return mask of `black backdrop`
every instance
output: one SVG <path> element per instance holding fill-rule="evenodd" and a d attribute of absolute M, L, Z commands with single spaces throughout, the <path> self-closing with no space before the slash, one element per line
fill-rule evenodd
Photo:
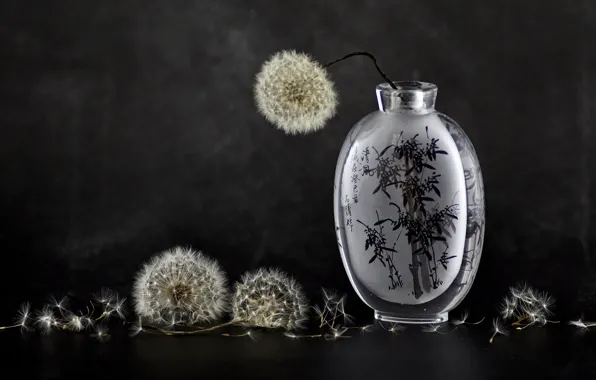
<path fill-rule="evenodd" d="M 476 146 L 484 174 L 487 199 L 487 225 L 485 249 L 475 285 L 463 305 L 474 312 L 491 313 L 508 286 L 523 279 L 556 295 L 562 316 L 589 315 L 596 290 L 594 270 L 596 227 L 594 220 L 596 142 L 592 130 L 596 122 L 596 4 L 592 1 L 464 1 L 379 0 L 322 2 L 317 0 L 73 1 L 3 1 L 0 6 L 0 256 L 2 308 L 13 310 L 22 299 L 38 300 L 51 291 L 84 294 L 108 285 L 128 295 L 135 270 L 152 254 L 175 245 L 190 245 L 218 259 L 234 281 L 246 270 L 262 266 L 278 266 L 298 278 L 313 298 L 322 285 L 350 294 L 349 310 L 364 316 L 371 316 L 350 287 L 336 247 L 332 208 L 333 178 L 337 155 L 350 126 L 375 108 L 374 86 L 381 81 L 369 61 L 356 57 L 330 69 L 342 99 L 338 114 L 321 133 L 291 138 L 269 126 L 256 112 L 252 96 L 252 81 L 262 62 L 279 49 L 298 49 L 324 62 L 360 49 L 375 53 L 381 65 L 394 79 L 422 79 L 439 85 L 438 109 L 459 121 Z"/>

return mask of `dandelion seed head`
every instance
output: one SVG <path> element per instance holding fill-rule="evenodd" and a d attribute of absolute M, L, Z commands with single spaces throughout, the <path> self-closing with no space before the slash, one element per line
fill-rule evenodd
<path fill-rule="evenodd" d="M 139 272 L 134 283 L 133 294 L 135 310 L 138 315 L 155 324 L 167 324 L 174 320 L 174 324 L 185 325 L 191 325 L 201 322 L 210 322 L 221 317 L 227 309 L 227 281 L 224 273 L 217 262 L 207 257 L 200 252 L 196 252 L 191 249 L 176 247 L 157 254 Z"/>
<path fill-rule="evenodd" d="M 286 50 L 277 53 L 264 63 L 256 77 L 254 88 L 254 94 L 257 107 L 260 113 L 270 122 L 288 134 L 296 134 L 307 133 L 319 130 L 324 127 L 327 121 L 335 115 L 338 101 L 333 82 L 329 79 L 327 71 L 317 62 L 307 55 L 290 50 Z"/>
<path fill-rule="evenodd" d="M 279 269 L 262 269 L 244 274 L 241 281 L 235 284 L 235 290 L 232 300 L 232 311 L 233 319 L 251 326 L 270 328 L 282 328 L 286 330 L 291 330 L 302 328 L 307 319 L 308 309 L 308 304 L 299 284 L 292 278 Z"/>

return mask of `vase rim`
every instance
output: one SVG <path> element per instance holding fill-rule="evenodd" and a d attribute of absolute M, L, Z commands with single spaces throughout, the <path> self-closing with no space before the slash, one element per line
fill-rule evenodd
<path fill-rule="evenodd" d="M 380 111 L 392 113 L 409 112 L 419 114 L 424 114 L 434 112 L 435 104 L 438 88 L 434 83 L 419 81 L 393 81 L 394 88 L 387 82 L 376 85 L 376 93 Z"/>
<path fill-rule="evenodd" d="M 381 83 L 377 85 L 377 89 L 385 91 L 398 91 L 396 92 L 405 91 L 419 91 L 423 92 L 432 91 L 437 91 L 438 87 L 433 83 L 422 81 L 408 80 L 406 81 L 395 81 L 391 82 L 398 88 L 396 89 L 392 88 L 388 82 Z"/>

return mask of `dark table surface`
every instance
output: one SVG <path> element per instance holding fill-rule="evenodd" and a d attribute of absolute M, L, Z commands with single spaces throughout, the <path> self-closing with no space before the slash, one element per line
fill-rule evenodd
<path fill-rule="evenodd" d="M 352 333 L 350 338 L 333 341 L 318 339 L 291 339 L 275 332 L 260 332 L 256 341 L 246 337 L 224 337 L 217 334 L 206 336 L 167 337 L 144 334 L 129 338 L 126 328 L 112 328 L 109 341 L 101 342 L 84 333 L 54 333 L 48 336 L 8 331 L 0 333 L 2 368 L 10 378 L 68 379 L 161 378 L 167 379 L 188 378 L 244 378 L 365 379 L 534 379 L 596 379 L 596 332 L 581 331 L 565 325 L 552 325 L 511 332 L 509 336 L 499 336 L 490 344 L 491 327 L 488 321 L 478 326 L 452 327 L 444 325 L 442 334 L 423 332 L 415 325 L 396 335 L 377 327 L 372 333 Z"/>

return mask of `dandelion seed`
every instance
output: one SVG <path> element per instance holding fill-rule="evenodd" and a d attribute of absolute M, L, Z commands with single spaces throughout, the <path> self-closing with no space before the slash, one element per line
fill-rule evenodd
<path fill-rule="evenodd" d="M 395 324 L 388 330 L 393 334 L 397 334 L 405 330 L 405 327 Z"/>
<path fill-rule="evenodd" d="M 117 314 L 119 318 L 124 320 L 126 317 L 126 311 L 124 305 L 126 301 L 126 298 L 119 298 L 117 297 L 114 303 L 113 309 Z"/>
<path fill-rule="evenodd" d="M 374 325 L 366 325 L 359 328 L 361 333 L 368 333 L 373 331 Z"/>
<path fill-rule="evenodd" d="M 506 297 L 503 302 L 501 306 L 500 312 L 501 316 L 504 320 L 507 320 L 514 316 L 517 306 L 517 298 L 513 297 L 512 298 Z"/>
<path fill-rule="evenodd" d="M 285 336 L 292 339 L 297 339 L 297 335 L 290 331 L 285 331 L 284 333 L 284 337 Z"/>
<path fill-rule="evenodd" d="M 460 317 L 461 318 L 452 321 L 452 325 L 453 324 L 457 326 L 464 324 L 465 324 L 469 315 L 469 314 L 468 310 L 464 310 L 464 311 Z"/>
<path fill-rule="evenodd" d="M 305 54 L 292 51 L 282 51 L 272 56 L 262 67 L 256 78 L 254 89 L 255 100 L 259 112 L 270 122 L 288 134 L 296 134 L 313 132 L 322 129 L 327 121 L 335 115 L 337 104 L 337 95 L 333 83 L 329 78 L 326 70 L 309 56 Z"/>
<path fill-rule="evenodd" d="M 31 306 L 30 302 L 26 302 L 22 304 L 21 305 L 17 314 L 16 325 L 21 327 L 21 331 L 28 331 L 32 329 L 27 325 L 31 316 L 30 310 Z"/>
<path fill-rule="evenodd" d="M 83 330 L 84 326 L 82 320 L 83 319 L 79 316 L 73 315 L 69 318 L 68 322 L 68 326 L 71 330 L 75 331 L 79 331 Z"/>
<path fill-rule="evenodd" d="M 490 339 L 488 343 L 493 343 L 495 337 L 500 334 L 505 336 L 508 335 L 507 331 L 506 330 L 500 322 L 498 318 L 494 318 L 496 319 L 493 319 L 493 334 Z"/>
<path fill-rule="evenodd" d="M 336 340 L 340 338 L 348 338 L 343 336 L 347 330 L 346 328 L 336 328 L 338 329 L 333 329 L 324 335 L 325 340 Z"/>
<path fill-rule="evenodd" d="M 581 318 L 575 321 L 569 321 L 568 324 L 579 328 L 585 330 L 589 329 L 590 327 L 594 327 L 596 326 L 596 322 L 586 322 L 581 319 L 583 318 Z"/>
<path fill-rule="evenodd" d="M 88 316 L 85 316 L 81 317 L 81 323 L 83 324 L 84 328 L 85 329 L 86 329 L 93 326 L 94 325 L 94 321 L 89 317 Z"/>
<path fill-rule="evenodd" d="M 137 323 L 132 324 L 129 330 L 129 336 L 132 337 L 133 337 L 144 331 L 141 318 L 139 318 Z"/>
<path fill-rule="evenodd" d="M 551 309 L 555 303 L 554 298 L 551 297 L 548 293 L 544 292 L 539 292 L 541 293 L 538 293 L 536 301 L 541 309 L 545 316 L 548 316 L 553 314 Z"/>
<path fill-rule="evenodd" d="M 343 319 L 343 324 L 346 325 L 353 323 L 353 317 L 345 312 L 345 301 L 347 296 L 343 295 L 340 299 L 337 304 L 337 309 L 339 314 L 338 318 L 339 317 Z"/>
<path fill-rule="evenodd" d="M 440 330 L 441 326 L 440 324 L 431 324 L 427 325 L 422 328 L 422 332 L 429 333 L 442 333 L 438 330 Z"/>
<path fill-rule="evenodd" d="M 569 324 L 570 325 L 583 329 L 587 329 L 587 327 L 585 323 L 580 319 L 580 320 L 574 321 L 570 321 Z"/>
<path fill-rule="evenodd" d="M 112 290 L 105 287 L 101 289 L 99 293 L 94 294 L 94 300 L 99 303 L 104 305 L 108 305 L 112 302 L 117 298 L 117 294 Z"/>
<path fill-rule="evenodd" d="M 49 304 L 53 307 L 60 310 L 66 310 L 66 306 L 68 302 L 68 297 L 64 297 L 58 298 L 58 297 L 54 295 L 50 295 L 49 300 Z"/>
<path fill-rule="evenodd" d="M 393 334 L 397 334 L 405 330 L 405 328 L 404 326 L 397 323 L 391 323 L 387 328 L 381 321 L 380 325 L 382 328 Z"/>
<path fill-rule="evenodd" d="M 524 299 L 522 298 L 527 298 L 526 294 L 528 286 L 527 285 L 522 283 L 510 288 L 510 292 L 513 297 L 519 300 Z"/>
<path fill-rule="evenodd" d="M 106 327 L 99 325 L 95 328 L 95 333 L 91 335 L 94 338 L 101 342 L 105 342 L 110 339 L 110 336 L 108 332 L 109 331 Z"/>
<path fill-rule="evenodd" d="M 346 313 L 345 308 L 345 301 L 347 297 L 345 295 L 341 297 L 336 293 L 323 288 L 322 290 L 324 307 L 315 306 L 315 311 L 320 320 L 320 327 L 327 326 L 332 329 L 337 327 L 341 320 L 343 325 L 352 324 L 353 317 Z"/>
<path fill-rule="evenodd" d="M 35 324 L 42 332 L 42 334 L 49 334 L 56 325 L 57 327 L 57 321 L 54 315 L 51 305 L 46 305 L 42 310 L 37 312 L 36 317 Z"/>

